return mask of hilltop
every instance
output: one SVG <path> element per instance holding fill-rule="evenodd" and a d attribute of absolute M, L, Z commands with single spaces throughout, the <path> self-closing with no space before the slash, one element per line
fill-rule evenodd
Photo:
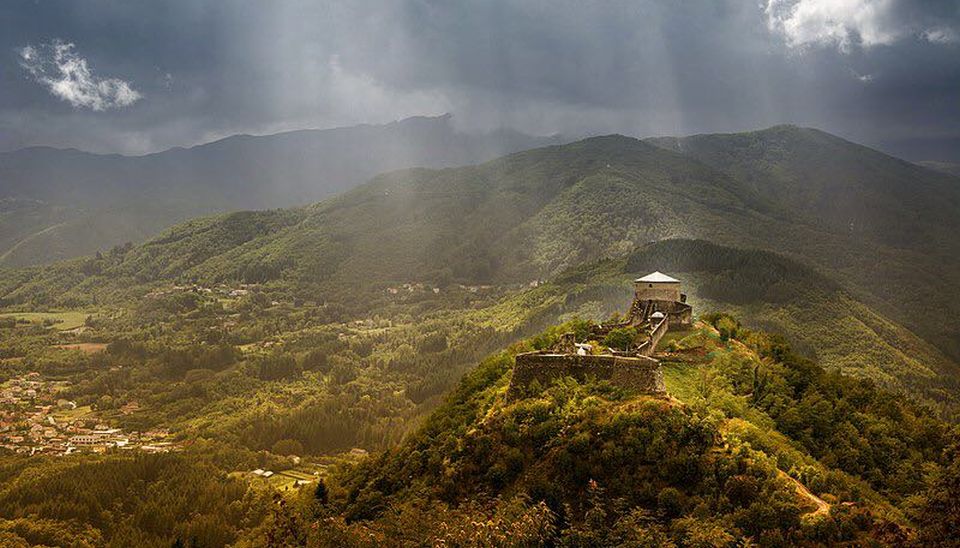
<path fill-rule="evenodd" d="M 272 541 L 324 545 L 371 546 L 380 543 L 423 543 L 598 546 L 730 546 L 738 543 L 828 545 L 839 543 L 918 544 L 936 539 L 933 531 L 952 519 L 937 507 L 942 487 L 907 478 L 909 467 L 947 464 L 943 450 L 949 442 L 943 425 L 924 410 L 863 382 L 828 372 L 794 354 L 779 338 L 744 329 L 729 316 L 717 314 L 688 331 L 670 334 L 662 359 L 669 397 L 637 395 L 602 382 L 578 382 L 570 378 L 529 392 L 519 400 L 506 397 L 515 354 L 549 346 L 574 324 L 559 326 L 493 356 L 471 371 L 425 425 L 398 447 L 327 478 L 324 487 L 292 500 L 276 513 L 265 537 Z M 919 539 L 914 527 L 923 524 Z"/>

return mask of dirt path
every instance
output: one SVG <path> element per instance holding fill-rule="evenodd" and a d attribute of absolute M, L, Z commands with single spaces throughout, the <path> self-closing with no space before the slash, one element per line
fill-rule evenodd
<path fill-rule="evenodd" d="M 21 247 L 31 240 L 51 231 L 58 229 L 67 225 L 67 221 L 49 226 L 35 233 L 27 235 L 18 241 L 0 256 L 0 262 L 4 261 Z"/>
<path fill-rule="evenodd" d="M 831 508 L 831 505 L 814 494 L 805 486 L 799 481 L 780 470 L 780 475 L 789 480 L 795 486 L 797 493 L 818 507 L 816 510 L 805 515 L 828 515 Z"/>

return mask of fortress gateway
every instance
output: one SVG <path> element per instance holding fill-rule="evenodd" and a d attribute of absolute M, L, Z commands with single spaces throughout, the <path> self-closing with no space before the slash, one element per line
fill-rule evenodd
<path fill-rule="evenodd" d="M 573 333 L 565 334 L 555 346 L 547 350 L 517 354 L 508 397 L 513 398 L 535 381 L 545 388 L 557 379 L 569 376 L 582 381 L 588 378 L 608 381 L 616 385 L 643 393 L 666 394 L 660 362 L 652 357 L 660 340 L 669 328 L 688 328 L 692 320 L 692 307 L 688 305 L 679 280 L 658 272 L 634 280 L 634 299 L 625 321 L 593 326 L 585 341 L 577 341 Z M 600 347 L 586 341 L 603 341 L 614 329 L 626 334 L 636 331 L 636 337 L 623 349 Z"/>

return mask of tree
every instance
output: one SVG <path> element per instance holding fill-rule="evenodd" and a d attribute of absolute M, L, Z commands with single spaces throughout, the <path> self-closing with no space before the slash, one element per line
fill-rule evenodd
<path fill-rule="evenodd" d="M 954 434 L 953 444 L 945 451 L 945 465 L 936 479 L 925 495 L 916 517 L 919 527 L 919 539 L 923 546 L 960 546 L 960 430 Z"/>
<path fill-rule="evenodd" d="M 299 441 L 292 439 L 280 439 L 272 447 L 271 452 L 277 455 L 287 456 L 292 455 L 301 456 L 304 452 L 303 446 Z"/>
<path fill-rule="evenodd" d="M 326 504 L 328 500 L 328 490 L 325 483 L 322 479 L 318 479 L 316 487 L 314 491 L 314 499 L 321 504 Z"/>
<path fill-rule="evenodd" d="M 604 339 L 603 344 L 611 348 L 626 351 L 630 349 L 633 345 L 638 333 L 636 329 L 631 327 L 621 328 L 612 329 Z"/>

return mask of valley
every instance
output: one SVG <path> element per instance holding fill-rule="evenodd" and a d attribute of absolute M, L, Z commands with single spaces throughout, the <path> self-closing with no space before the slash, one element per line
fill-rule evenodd
<path fill-rule="evenodd" d="M 886 226 L 846 234 L 792 196 L 757 185 L 764 178 L 637 140 L 611 136 L 517 153 L 473 167 L 392 171 L 328 200 L 298 208 L 226 213 L 189 220 L 142 243 L 40 267 L 0 269 L 0 359 L 7 379 L 60 385 L 56 396 L 88 415 L 69 419 L 31 400 L 4 403 L 11 425 L 58 416 L 81 436 L 114 434 L 80 448 L 57 430 L 48 437 L 64 446 L 40 451 L 17 441 L 0 464 L 0 476 L 11 478 L 0 494 L 0 530 L 53 545 L 75 537 L 98 543 L 162 545 L 191 534 L 211 544 L 258 545 L 280 534 L 304 542 L 364 545 L 363 538 L 424 540 L 440 525 L 465 544 L 523 534 L 540 541 L 581 538 L 596 512 L 661 542 L 690 543 L 690 534 L 709 534 L 721 539 L 776 538 L 823 543 L 914 539 L 935 484 L 908 471 L 947 467 L 948 430 L 960 411 L 960 371 L 948 336 L 956 326 L 934 319 L 956 306 L 945 232 L 954 222 L 944 218 L 922 228 L 942 249 Z M 679 278 L 699 320 L 689 332 L 670 332 L 658 347 L 668 399 L 641 397 L 590 379 L 560 381 L 511 402 L 504 396 L 517 352 L 545 348 L 575 322 L 608 320 L 631 300 L 631 280 L 656 269 Z M 665 453 L 694 476 L 660 476 L 646 449 L 679 434 L 686 441 Z M 130 485 L 98 489 L 97 503 L 82 502 L 79 480 L 105 475 L 128 477 Z M 703 471 L 718 466 L 745 471 L 707 485 Z M 757 138 L 787 137 L 805 142 L 806 130 L 775 128 Z M 571 479 L 556 475 L 574 455 L 588 460 Z M 626 477 L 608 475 L 623 459 L 646 463 Z M 456 536 L 457 524 L 481 519 L 491 528 Z M 941 180 L 922 171 L 942 201 L 953 199 Z M 99 511 L 132 497 L 113 519 L 96 518 Z M 608 432 L 595 440 L 575 436 L 580 429 Z M 630 441 L 634 427 L 649 430 L 641 442 Z M 936 303 L 913 301 L 920 294 L 937 294 Z M 924 272 L 907 284 L 898 283 L 907 272 Z M 610 444 L 625 454 L 607 462 Z M 501 447 L 504 461 L 481 447 Z M 37 474 L 13 479 L 27 465 Z M 189 499 L 209 499 L 199 512 Z M 624 496 L 633 507 L 609 506 Z M 157 504 L 170 507 L 153 522 Z M 842 151 L 853 145 L 826 139 Z M 886 257 L 881 269 L 869 258 Z"/>

